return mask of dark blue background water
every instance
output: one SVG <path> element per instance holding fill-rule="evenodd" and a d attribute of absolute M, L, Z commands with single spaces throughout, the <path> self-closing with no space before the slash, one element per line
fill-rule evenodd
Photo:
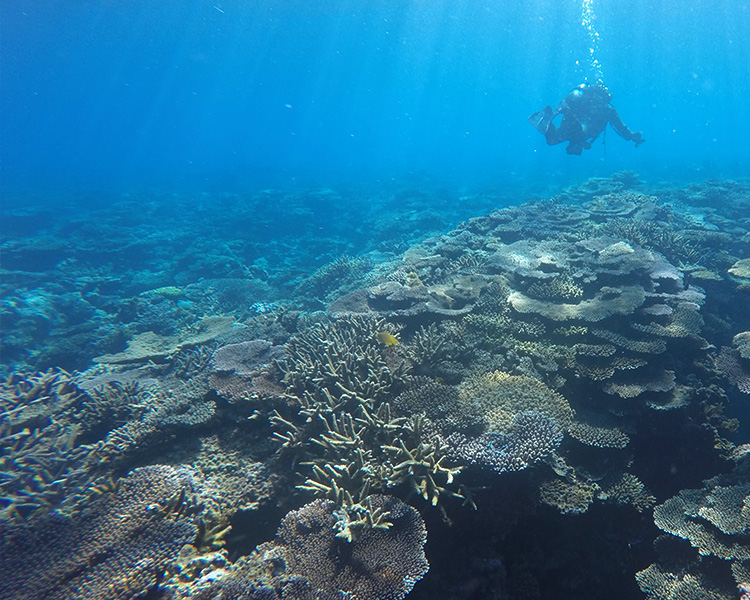
<path fill-rule="evenodd" d="M 63 0 L 3 0 L 0 4 L 2 39 L 0 107 L 2 155 L 1 174 L 4 188 L 127 189 L 146 185 L 220 188 L 297 181 L 335 182 L 396 177 L 412 172 L 451 176 L 464 183 L 484 181 L 552 181 L 554 177 L 581 178 L 631 168 L 650 178 L 685 179 L 746 175 L 750 157 L 747 139 L 750 75 L 750 3 L 741 1 L 594 1 L 595 25 L 602 38 L 597 58 L 625 124 L 643 131 L 648 143 L 637 150 L 609 131 L 605 150 L 599 142 L 582 157 L 567 157 L 562 146 L 550 148 L 526 120 L 531 112 L 556 102 L 585 76 L 589 38 L 581 23 L 581 4 L 573 0 L 491 1 L 406 0 L 295 2 L 288 0 Z"/>

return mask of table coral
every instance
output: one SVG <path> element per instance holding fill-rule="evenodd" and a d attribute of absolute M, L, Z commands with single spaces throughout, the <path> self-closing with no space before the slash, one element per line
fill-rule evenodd
<path fill-rule="evenodd" d="M 531 298 L 520 292 L 512 292 L 507 300 L 515 310 L 524 314 L 537 314 L 554 321 L 581 320 L 588 322 L 598 322 L 616 315 L 629 315 L 638 307 L 642 305 L 646 297 L 644 290 L 638 286 L 624 286 L 616 288 L 604 286 L 592 297 L 574 304 L 570 303 L 558 303 Z"/>
<path fill-rule="evenodd" d="M 732 348 L 726 347 L 722 347 L 719 353 L 713 360 L 716 370 L 723 375 L 742 392 L 750 395 L 750 369 L 745 364 L 739 352 Z"/>
<path fill-rule="evenodd" d="M 630 439 L 628 435 L 616 428 L 597 427 L 580 421 L 573 421 L 568 427 L 568 433 L 576 439 L 587 445 L 605 448 L 624 448 L 629 443 Z"/>
<path fill-rule="evenodd" d="M 190 326 L 183 329 L 176 335 L 161 335 L 152 331 L 148 331 L 137 334 L 127 342 L 127 348 L 119 353 L 103 355 L 93 359 L 97 362 L 107 364 L 116 364 L 145 362 L 149 360 L 162 360 L 173 355 L 182 349 L 202 344 L 216 339 L 229 332 L 234 322 L 233 317 L 219 316 L 208 316 Z"/>
<path fill-rule="evenodd" d="M 737 334 L 733 337 L 733 345 L 737 350 L 742 358 L 750 360 L 750 331 L 745 331 Z"/>
<path fill-rule="evenodd" d="M 654 564 L 636 574 L 636 579 L 642 591 L 647 594 L 649 600 L 729 600 L 734 597 L 726 594 L 724 590 L 717 589 L 708 577 L 701 575 L 674 573 L 665 570 Z"/>
<path fill-rule="evenodd" d="M 750 484 L 748 480 L 748 469 L 747 456 L 742 454 L 737 457 L 737 464 L 732 472 L 704 481 L 704 488 L 683 490 L 654 509 L 654 522 L 661 529 L 675 538 L 684 539 L 695 549 L 695 558 L 688 572 L 681 576 L 671 571 L 674 560 L 672 547 L 667 547 L 667 553 L 660 560 L 636 576 L 641 587 L 653 599 L 669 598 L 682 596 L 668 596 L 667 591 L 673 588 L 683 590 L 679 581 L 686 581 L 697 590 L 703 590 L 703 596 L 683 596 L 688 597 L 726 598 L 729 591 L 718 584 L 720 571 L 715 571 L 715 566 L 702 557 L 722 559 L 721 568 L 726 576 L 730 571 L 738 584 L 746 580 L 748 572 L 746 567 L 750 558 L 750 541 L 747 534 L 750 529 Z"/>
<path fill-rule="evenodd" d="M 595 482 L 582 482 L 576 481 L 570 482 L 556 479 L 545 483 L 540 488 L 540 501 L 555 508 L 560 512 L 564 514 L 582 513 L 586 511 L 595 498 L 600 488 Z"/>
<path fill-rule="evenodd" d="M 211 357 L 210 365 L 213 371 L 233 373 L 242 376 L 249 376 L 257 374 L 262 370 L 264 366 L 277 360 L 282 361 L 286 358 L 285 349 L 281 346 L 273 346 L 269 340 L 257 339 L 222 346 L 215 350 Z"/>
<path fill-rule="evenodd" d="M 728 270 L 728 272 L 735 277 L 741 280 L 750 280 L 750 258 L 746 258 L 736 261 Z"/>
<path fill-rule="evenodd" d="M 272 555 L 276 571 L 283 577 L 298 576 L 304 578 L 316 597 L 332 598 L 341 593 L 364 600 L 401 600 L 424 575 L 429 567 L 422 548 L 426 540 L 426 530 L 423 521 L 416 511 L 393 497 L 377 495 L 371 497 L 372 505 L 385 511 L 390 527 L 370 529 L 350 543 L 335 537 L 336 503 L 324 500 L 318 500 L 288 514 L 282 521 L 275 540 L 257 548 L 257 555 Z"/>

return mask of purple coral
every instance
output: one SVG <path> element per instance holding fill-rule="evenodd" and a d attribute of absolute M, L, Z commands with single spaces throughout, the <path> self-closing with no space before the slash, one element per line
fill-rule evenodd
<path fill-rule="evenodd" d="M 454 433 L 445 438 L 450 448 L 449 453 L 455 458 L 466 462 L 488 466 L 499 473 L 521 470 L 551 453 L 561 443 L 563 435 L 561 430 L 555 422 L 542 414 L 530 410 L 514 415 L 512 436 L 489 432 L 476 437 L 468 437 L 459 433 Z"/>

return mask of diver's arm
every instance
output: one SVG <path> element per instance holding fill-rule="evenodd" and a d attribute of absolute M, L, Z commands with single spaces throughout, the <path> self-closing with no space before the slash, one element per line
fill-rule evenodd
<path fill-rule="evenodd" d="M 617 134 L 626 140 L 635 142 L 636 147 L 645 142 L 640 131 L 636 132 L 632 132 L 622 121 L 614 107 L 609 106 L 608 117 L 609 122 Z"/>

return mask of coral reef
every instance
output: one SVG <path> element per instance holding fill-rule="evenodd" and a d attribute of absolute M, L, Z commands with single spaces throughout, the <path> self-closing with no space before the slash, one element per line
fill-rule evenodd
<path fill-rule="evenodd" d="M 242 376 L 251 376 L 260 372 L 270 363 L 274 361 L 283 361 L 286 357 L 284 348 L 279 346 L 273 346 L 268 340 L 260 339 L 226 345 L 217 349 L 211 356 L 211 367 L 213 371 L 233 373 Z"/>
<path fill-rule="evenodd" d="M 165 336 L 149 331 L 137 334 L 127 343 L 127 348 L 122 352 L 100 356 L 95 358 L 98 363 L 112 364 L 136 362 L 144 362 L 148 360 L 157 360 L 172 356 L 180 350 L 209 342 L 231 331 L 233 321 L 232 317 L 215 316 L 204 318 L 198 322 L 187 327 L 176 335 Z"/>
<path fill-rule="evenodd" d="M 722 347 L 718 355 L 715 356 L 713 360 L 716 370 L 724 376 L 742 392 L 750 394 L 750 368 L 743 359 L 739 351 L 728 347 Z"/>
<path fill-rule="evenodd" d="M 89 220 L 3 241 L 3 365 L 0 380 L 0 561 L 7 575 L 0 585 L 5 597 L 226 599 L 363 598 L 636 597 L 638 585 L 648 598 L 734 598 L 747 593 L 750 568 L 745 395 L 750 389 L 750 325 L 743 302 L 750 249 L 749 187 L 728 181 L 658 189 L 626 173 L 570 187 L 551 198 L 501 208 L 510 192 L 447 193 L 414 185 L 366 198 L 329 189 L 298 191 L 265 190 L 245 196 L 163 197 L 148 206 L 165 227 L 147 226 L 134 238 L 135 200 L 117 199 Z M 373 205 L 392 205 L 404 219 L 383 218 Z M 345 224 L 341 215 L 354 205 L 362 222 Z M 430 573 L 423 548 L 427 527 L 430 531 Z M 657 560 L 649 549 L 657 527 L 665 533 L 655 541 Z M 447 232 L 444 223 L 469 219 Z"/>
<path fill-rule="evenodd" d="M 324 394 L 342 402 L 351 398 L 371 404 L 383 398 L 403 384 L 402 380 L 409 372 L 409 363 L 380 343 L 376 337 L 381 331 L 396 335 L 398 328 L 382 319 L 370 319 L 363 317 L 349 317 L 330 323 L 318 324 L 292 337 L 287 346 L 289 357 L 287 362 L 285 379 L 289 392 L 318 399 Z"/>
<path fill-rule="evenodd" d="M 573 417 L 573 411 L 565 398 L 538 380 L 525 376 L 514 376 L 503 372 L 495 371 L 466 379 L 459 387 L 459 402 L 462 408 L 470 414 L 478 412 L 478 417 L 485 420 L 488 432 L 507 433 L 513 429 L 515 416 L 525 411 L 532 411 L 546 417 L 563 430 L 567 429 Z"/>
<path fill-rule="evenodd" d="M 739 353 L 742 358 L 750 360 L 750 331 L 745 331 L 738 334 L 733 337 L 733 344 Z"/>
<path fill-rule="evenodd" d="M 204 396 L 207 389 L 197 378 L 187 383 L 170 377 L 163 388 L 154 380 L 142 387 L 137 380 L 126 385 L 105 375 L 91 375 L 91 380 L 52 370 L 29 376 L 14 374 L 0 384 L 3 391 L 0 418 L 0 434 L 4 442 L 0 457 L 4 475 L 0 482 L 2 515 L 6 518 L 22 519 L 51 510 L 60 503 L 67 504 L 82 489 L 86 488 L 102 477 L 106 478 L 129 461 L 163 444 L 165 439 L 182 429 L 197 427 L 207 423 L 215 414 L 216 406 L 213 400 Z"/>
<path fill-rule="evenodd" d="M 746 281 L 750 280 L 750 258 L 747 258 L 736 261 L 728 270 L 728 273 L 734 277 L 741 280 Z"/>
<path fill-rule="evenodd" d="M 341 256 L 321 267 L 299 284 L 295 290 L 295 295 L 299 301 L 309 299 L 308 301 L 319 306 L 324 306 L 345 293 L 347 289 L 359 285 L 370 266 L 366 259 L 358 257 Z"/>

